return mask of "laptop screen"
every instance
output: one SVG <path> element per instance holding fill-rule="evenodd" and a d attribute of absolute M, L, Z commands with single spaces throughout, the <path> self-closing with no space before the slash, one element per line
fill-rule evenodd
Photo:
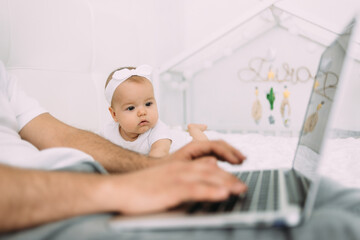
<path fill-rule="evenodd" d="M 318 68 L 304 120 L 303 127 L 300 134 L 298 146 L 295 155 L 293 163 L 293 168 L 311 180 L 314 178 L 320 158 L 319 154 L 324 141 L 325 133 L 330 115 L 331 108 L 332 108 L 335 95 L 338 89 L 339 80 L 343 67 L 343 65 L 348 47 L 351 34 L 353 30 L 354 20 L 341 35 L 329 46 L 325 49 L 321 57 Z"/>

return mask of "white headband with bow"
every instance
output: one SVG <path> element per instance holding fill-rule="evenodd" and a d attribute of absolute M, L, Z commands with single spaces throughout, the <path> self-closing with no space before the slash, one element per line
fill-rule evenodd
<path fill-rule="evenodd" d="M 111 105 L 112 98 L 115 91 L 118 86 L 123 82 L 132 76 L 139 76 L 144 77 L 150 80 L 151 82 L 150 78 L 149 78 L 152 72 L 152 67 L 148 65 L 141 65 L 135 69 L 129 70 L 131 69 L 122 69 L 117 71 L 113 74 L 112 78 L 105 89 L 105 97 L 108 103 Z"/>

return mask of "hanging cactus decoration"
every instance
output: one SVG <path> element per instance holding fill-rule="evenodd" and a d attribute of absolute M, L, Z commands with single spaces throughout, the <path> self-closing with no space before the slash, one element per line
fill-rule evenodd
<path fill-rule="evenodd" d="M 270 109 L 273 110 L 274 103 L 275 99 L 275 95 L 272 86 L 270 90 L 270 91 L 267 95 L 266 97 L 268 100 L 270 104 Z"/>

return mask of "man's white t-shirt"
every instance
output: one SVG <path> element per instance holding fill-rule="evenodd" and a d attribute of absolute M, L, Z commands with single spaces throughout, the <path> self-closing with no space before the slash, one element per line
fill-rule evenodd
<path fill-rule="evenodd" d="M 105 124 L 101 134 L 102 136 L 115 144 L 120 146 L 126 149 L 134 151 L 143 154 L 149 154 L 152 144 L 161 139 L 168 139 L 172 140 L 169 127 L 164 123 L 162 121 L 158 120 L 155 126 L 144 133 L 139 135 L 135 141 L 127 141 L 123 139 L 119 132 L 119 124 L 114 121 L 110 121 L 106 124 Z"/>
<path fill-rule="evenodd" d="M 67 148 L 53 148 L 40 151 L 30 143 L 21 139 L 19 133 L 24 126 L 37 116 L 46 112 L 35 99 L 28 97 L 20 88 L 16 79 L 12 76 L 8 74 L 2 62 L 0 60 L 0 163 L 20 167 L 42 169 L 53 169 L 65 167 L 82 162 L 94 161 L 90 155 L 75 149 Z"/>

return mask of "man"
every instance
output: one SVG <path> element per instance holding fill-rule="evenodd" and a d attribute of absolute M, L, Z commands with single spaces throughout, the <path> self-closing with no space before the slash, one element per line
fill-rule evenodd
<path fill-rule="evenodd" d="M 246 187 L 235 178 L 217 167 L 215 157 L 237 165 L 245 159 L 242 154 L 224 142 L 193 142 L 166 158 L 160 159 L 151 159 L 120 148 L 92 133 L 73 128 L 57 120 L 40 108 L 37 102 L 25 95 L 18 87 L 15 80 L 7 74 L 4 66 L 0 62 L 0 164 L 0 193 L 0 239 L 162 239 L 316 239 L 360 239 L 360 191 L 346 189 L 329 181 L 322 181 L 314 211 L 311 218 L 304 224 L 292 229 L 201 229 L 190 231 L 169 231 L 119 232 L 109 229 L 108 222 L 114 212 L 125 214 L 137 214 L 163 210 L 189 200 L 204 200 L 215 201 L 227 198 L 230 193 L 238 194 L 246 191 Z M 37 169 L 56 170 L 58 171 L 46 171 Z"/>
<path fill-rule="evenodd" d="M 4 65 L 0 61 L 0 164 L 0 213 L 0 231 L 5 232 L 31 227 L 58 220 L 88 214 L 108 212 L 119 212 L 125 214 L 134 214 L 152 212 L 172 207 L 189 200 L 217 200 L 224 199 L 232 193 L 242 193 L 247 188 L 233 176 L 217 167 L 216 157 L 235 164 L 241 163 L 245 158 L 240 152 L 223 142 L 192 143 L 166 158 L 152 159 L 121 148 L 93 133 L 71 127 L 59 121 L 43 110 L 35 100 L 28 97 L 19 87 L 16 80 L 6 72 Z M 102 173 L 106 175 L 70 172 L 68 171 L 80 171 Z M 63 171 L 46 171 L 34 169 L 61 170 Z M 122 174 L 107 175 L 106 172 Z"/>

